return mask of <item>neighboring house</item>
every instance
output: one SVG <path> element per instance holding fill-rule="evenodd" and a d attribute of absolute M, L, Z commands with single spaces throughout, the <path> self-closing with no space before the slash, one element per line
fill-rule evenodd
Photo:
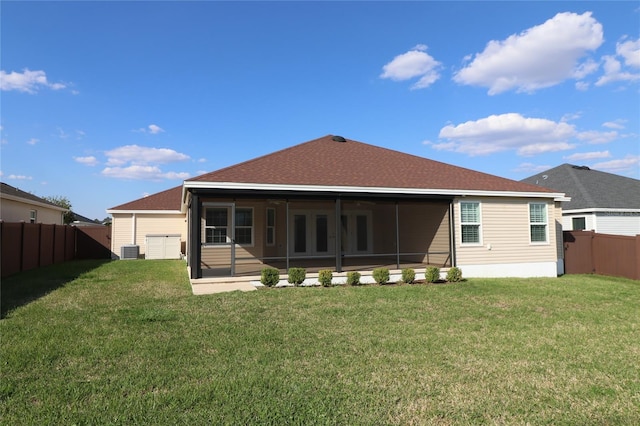
<path fill-rule="evenodd" d="M 640 234 L 640 180 L 634 179 L 600 171 L 592 170 L 585 166 L 579 166 L 568 164 L 563 164 L 557 167 L 544 171 L 521 181 L 547 188 L 551 188 L 566 193 L 571 200 L 562 203 L 563 213 L 562 225 L 564 230 L 592 230 L 599 233 L 634 236 Z"/>
<path fill-rule="evenodd" d="M 184 246 L 191 278 L 219 275 L 258 275 L 264 266 L 273 266 L 284 272 L 290 267 L 305 267 L 310 272 L 325 268 L 335 271 L 368 270 L 381 265 L 392 269 L 459 266 L 466 277 L 533 276 L 555 276 L 563 271 L 563 251 L 560 226 L 563 193 L 335 136 L 330 135 L 184 181 L 183 185 L 107 210 L 113 217 L 113 253 L 117 256 L 124 245 L 137 244 L 143 254 L 146 235 L 179 234 Z"/>
<path fill-rule="evenodd" d="M 41 198 L 21 190 L 5 183 L 0 183 L 0 220 L 7 222 L 21 222 L 32 223 L 55 224 L 63 225 L 64 221 L 64 213 L 68 210 Z"/>
<path fill-rule="evenodd" d="M 75 226 L 104 226 L 104 224 L 99 221 L 93 220 L 84 216 L 78 214 L 74 212 L 72 212 L 73 218 L 72 222 L 68 225 Z"/>

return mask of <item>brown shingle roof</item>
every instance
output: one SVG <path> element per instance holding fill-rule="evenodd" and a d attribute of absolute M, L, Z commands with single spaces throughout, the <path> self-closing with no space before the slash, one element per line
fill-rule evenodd
<path fill-rule="evenodd" d="M 144 197 L 109 209 L 110 210 L 170 210 L 179 211 L 181 208 L 181 202 L 182 186 L 178 186 L 167 190 Z"/>
<path fill-rule="evenodd" d="M 340 142 L 333 140 L 332 134 L 323 137 L 190 179 L 186 182 L 222 182 L 300 185 L 339 186 L 460 190 L 535 192 L 554 192 L 543 188 L 467 169 L 408 154 L 351 140 Z"/>

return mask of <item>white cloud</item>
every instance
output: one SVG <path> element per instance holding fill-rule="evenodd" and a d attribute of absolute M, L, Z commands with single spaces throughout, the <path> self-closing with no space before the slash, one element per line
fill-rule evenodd
<path fill-rule="evenodd" d="M 189 160 L 189 156 L 168 148 L 155 148 L 143 147 L 136 145 L 127 145 L 105 152 L 107 158 L 106 167 L 102 172 L 104 176 L 126 179 L 160 180 L 165 179 L 179 179 L 183 180 L 190 177 L 189 173 L 183 172 L 163 172 L 158 165 Z"/>
<path fill-rule="evenodd" d="M 602 132 L 598 131 L 585 131 L 577 134 L 577 138 L 590 144 L 600 144 L 609 143 L 617 139 L 619 135 L 617 131 Z"/>
<path fill-rule="evenodd" d="M 419 89 L 428 87 L 439 79 L 440 75 L 438 71 L 441 64 L 428 54 L 426 52 L 427 46 L 423 45 L 418 45 L 411 50 L 403 54 L 398 55 L 390 62 L 383 66 L 383 72 L 379 77 L 384 79 L 387 78 L 396 81 L 403 81 L 418 77 L 420 78 L 412 87 L 412 89 Z"/>
<path fill-rule="evenodd" d="M 590 86 L 590 84 L 586 82 L 582 81 L 578 81 L 575 85 L 576 90 L 583 91 L 587 91 Z"/>
<path fill-rule="evenodd" d="M 500 115 L 494 115 L 474 121 L 470 121 L 456 125 L 447 125 L 440 130 L 439 137 L 446 140 L 446 142 L 432 144 L 434 149 L 458 152 L 470 155 L 484 155 L 511 150 L 516 150 L 519 155 L 528 156 L 543 153 L 570 149 L 576 146 L 567 142 L 576 134 L 574 126 L 564 122 L 555 122 L 550 120 L 538 118 L 528 118 L 516 113 L 508 113 Z"/>
<path fill-rule="evenodd" d="M 89 156 L 85 157 L 73 157 L 74 160 L 79 163 L 89 166 L 94 166 L 98 164 L 98 161 L 96 157 L 92 156 Z"/>
<path fill-rule="evenodd" d="M 203 163 L 207 162 L 207 159 L 205 158 L 201 158 L 196 161 L 199 163 Z"/>
<path fill-rule="evenodd" d="M 603 123 L 602 126 L 607 128 L 616 129 L 620 130 L 625 128 L 625 126 L 626 120 L 619 119 L 612 121 Z"/>
<path fill-rule="evenodd" d="M 174 150 L 165 148 L 155 148 L 143 147 L 136 145 L 127 145 L 104 152 L 108 158 L 107 165 L 112 166 L 120 166 L 129 163 L 136 165 L 159 164 L 164 164 L 168 163 L 188 160 L 190 158 L 188 155 L 180 153 Z"/>
<path fill-rule="evenodd" d="M 599 151 L 595 152 L 576 153 L 568 156 L 562 157 L 565 159 L 571 161 L 577 161 L 590 160 L 604 158 L 610 158 L 611 156 L 609 151 Z"/>
<path fill-rule="evenodd" d="M 640 38 L 636 40 L 629 40 L 617 43 L 616 50 L 617 55 L 624 58 L 625 65 L 636 68 L 640 68 Z"/>
<path fill-rule="evenodd" d="M 612 160 L 595 164 L 591 167 L 595 169 L 616 173 L 626 172 L 631 170 L 636 169 L 640 166 L 640 155 L 627 155 L 624 159 Z"/>
<path fill-rule="evenodd" d="M 123 179 L 150 180 L 175 179 L 183 180 L 190 177 L 189 173 L 183 172 L 180 173 L 176 172 L 162 172 L 160 168 L 156 166 L 135 165 L 131 165 L 126 167 L 107 167 L 101 172 L 104 176 Z"/>
<path fill-rule="evenodd" d="M 516 172 L 521 173 L 531 173 L 533 174 L 544 171 L 551 168 L 551 166 L 547 165 L 536 165 L 532 163 L 524 162 L 526 163 L 522 163 L 512 171 Z"/>
<path fill-rule="evenodd" d="M 604 68 L 604 75 L 597 80 L 595 84 L 597 86 L 602 86 L 610 83 L 622 81 L 629 81 L 631 82 L 640 80 L 640 74 L 622 70 L 622 63 L 613 56 L 608 55 L 603 57 L 604 63 L 603 70 Z"/>
<path fill-rule="evenodd" d="M 31 71 L 25 68 L 22 73 L 12 71 L 10 74 L 0 69 L 0 89 L 4 91 L 16 91 L 34 94 L 41 88 L 49 88 L 53 90 L 58 90 L 66 88 L 66 85 L 62 83 L 50 83 L 48 80 L 45 72 L 41 70 L 37 71 Z"/>
<path fill-rule="evenodd" d="M 39 141 L 40 140 L 36 138 L 32 138 L 27 141 L 27 144 L 32 145 L 36 145 Z"/>
<path fill-rule="evenodd" d="M 135 132 L 142 133 L 157 134 L 165 132 L 165 130 L 155 124 L 151 124 L 145 128 L 140 128 L 136 130 L 133 131 Z"/>
<path fill-rule="evenodd" d="M 12 174 L 8 176 L 8 179 L 15 180 L 31 180 L 34 179 L 30 176 L 22 175 L 18 175 Z"/>
<path fill-rule="evenodd" d="M 483 52 L 476 54 L 472 62 L 454 75 L 454 81 L 461 84 L 488 87 L 490 96 L 510 90 L 521 92 L 530 92 L 558 84 L 569 78 L 581 78 L 598 68 L 590 59 L 580 64 L 580 59 L 603 44 L 603 26 L 591 16 L 591 12 L 586 12 L 581 15 L 566 12 L 559 13 L 542 24 L 528 29 L 519 34 L 515 34 L 502 41 L 493 40 L 488 43 Z"/>

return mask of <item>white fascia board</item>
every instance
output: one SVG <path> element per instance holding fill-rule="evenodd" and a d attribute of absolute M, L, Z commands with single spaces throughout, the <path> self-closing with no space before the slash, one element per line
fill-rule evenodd
<path fill-rule="evenodd" d="M 184 214 L 184 212 L 177 210 L 120 210 L 110 209 L 105 211 L 108 214 Z"/>
<path fill-rule="evenodd" d="M 68 209 L 58 206 L 27 199 L 25 198 L 15 196 L 8 194 L 2 194 L 0 198 L 14 201 L 35 206 L 40 207 L 56 210 L 67 213 Z"/>
<path fill-rule="evenodd" d="M 484 196 L 499 197 L 548 198 L 552 198 L 556 201 L 571 201 L 564 193 L 532 192 L 501 191 L 463 190 L 439 189 L 417 188 L 368 187 L 342 186 L 302 185 L 265 184 L 259 183 L 216 182 L 184 182 L 183 191 L 189 188 L 237 190 L 255 190 L 325 192 L 356 193 L 396 194 L 415 195 L 473 196 L 478 197 Z"/>
<path fill-rule="evenodd" d="M 577 214 L 586 213 L 609 212 L 618 212 L 625 213 L 629 212 L 636 213 L 640 213 L 640 209 L 616 208 L 586 208 L 584 209 L 563 209 L 563 214 Z"/>

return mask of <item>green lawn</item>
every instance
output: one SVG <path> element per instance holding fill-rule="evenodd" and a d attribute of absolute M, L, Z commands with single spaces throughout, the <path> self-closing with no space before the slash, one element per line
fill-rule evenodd
<path fill-rule="evenodd" d="M 183 261 L 87 261 L 58 265 L 2 279 L 0 423 L 8 425 L 255 424 L 363 424 L 499 424 L 640 425 L 640 282 L 596 276 L 567 276 L 557 279 L 473 279 L 455 284 L 272 289 L 201 296 L 192 296 Z"/>

